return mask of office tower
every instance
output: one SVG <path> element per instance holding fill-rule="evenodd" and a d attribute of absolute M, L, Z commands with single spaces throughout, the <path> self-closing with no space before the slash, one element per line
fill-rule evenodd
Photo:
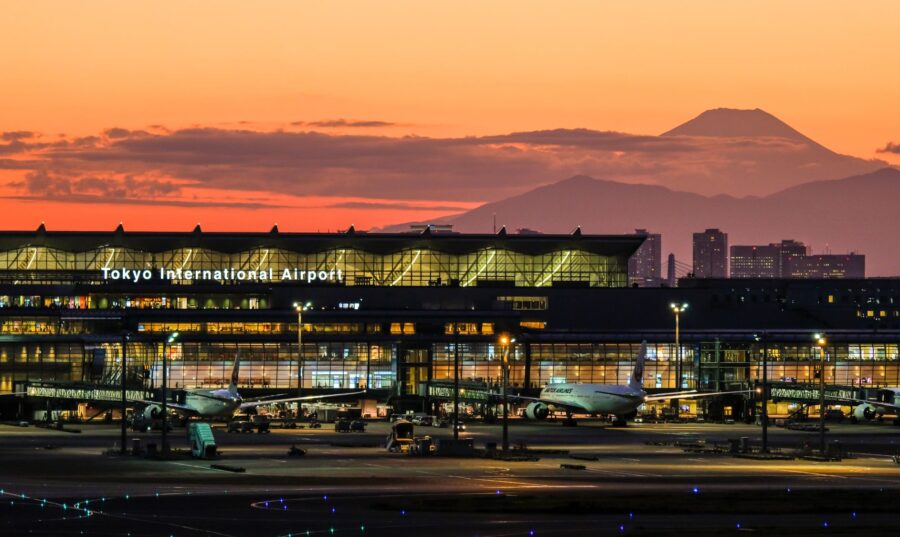
<path fill-rule="evenodd" d="M 865 255 L 852 253 L 842 255 L 830 254 L 808 255 L 794 258 L 791 264 L 791 271 L 789 277 L 794 278 L 819 279 L 828 279 L 837 278 L 842 279 L 865 278 Z"/>
<path fill-rule="evenodd" d="M 730 274 L 732 278 L 787 278 L 791 273 L 791 266 L 795 260 L 806 255 L 806 246 L 801 242 L 790 240 L 783 240 L 779 243 L 771 243 L 767 245 L 736 245 L 730 247 Z"/>
<path fill-rule="evenodd" d="M 762 245 L 750 245 L 746 246 L 738 245 L 730 246 L 730 274 L 732 278 L 780 278 L 780 265 L 781 253 L 778 245 L 771 244 L 766 246 Z"/>
<path fill-rule="evenodd" d="M 659 287 L 661 277 L 661 234 L 652 234 L 644 229 L 636 229 L 634 234 L 645 237 L 644 241 L 635 253 L 630 257 L 628 265 L 629 284 L 644 287 Z"/>
<path fill-rule="evenodd" d="M 728 274 L 727 266 L 728 246 L 728 235 L 718 229 L 707 229 L 703 233 L 693 233 L 693 273 L 695 278 L 726 278 Z"/>
<path fill-rule="evenodd" d="M 670 287 L 676 287 L 676 266 L 675 257 L 673 253 L 669 253 L 667 261 L 667 285 Z"/>
<path fill-rule="evenodd" d="M 807 255 L 808 251 L 807 247 L 802 242 L 791 240 L 782 240 L 779 246 L 780 250 L 779 269 L 779 277 L 788 278 L 792 271 L 792 267 L 794 260 Z"/>

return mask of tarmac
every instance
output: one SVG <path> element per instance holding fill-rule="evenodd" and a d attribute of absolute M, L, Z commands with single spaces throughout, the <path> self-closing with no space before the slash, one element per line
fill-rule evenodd
<path fill-rule="evenodd" d="M 838 440 L 850 456 L 834 462 L 794 458 L 805 444 L 817 445 L 819 434 L 769 427 L 769 448 L 788 456 L 783 460 L 733 457 L 729 440 L 747 437 L 751 446 L 759 447 L 760 427 L 742 424 L 632 424 L 622 429 L 589 419 L 572 428 L 559 423 L 512 420 L 509 440 L 522 460 L 491 458 L 414 457 L 386 452 L 383 445 L 390 427 L 386 422 L 371 422 L 365 433 L 336 433 L 328 423 L 321 429 L 274 430 L 269 434 L 228 433 L 216 428 L 220 457 L 214 461 L 179 456 L 167 461 L 105 453 L 119 444 L 118 424 L 66 425 L 70 432 L 0 424 L 0 535 L 212 535 L 216 536 L 379 535 L 477 536 L 538 535 L 734 535 L 755 532 L 765 535 L 877 535 L 900 530 L 900 522 L 894 514 L 900 489 L 900 466 L 891 457 L 900 450 L 900 427 L 887 424 L 829 424 L 828 441 Z M 460 438 L 472 438 L 478 448 L 500 440 L 500 425 L 471 424 Z M 416 434 L 448 439 L 451 430 L 417 426 Z M 184 428 L 169 433 L 173 450 L 187 449 Z M 129 439 L 140 438 L 143 445 L 158 441 L 159 433 L 129 433 Z M 287 456 L 291 445 L 307 450 L 304 457 Z M 239 473 L 211 467 L 213 463 L 244 470 Z"/>

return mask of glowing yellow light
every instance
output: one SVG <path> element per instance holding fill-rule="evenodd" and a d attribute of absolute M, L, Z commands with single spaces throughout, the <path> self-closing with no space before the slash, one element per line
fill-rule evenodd
<path fill-rule="evenodd" d="M 413 266 L 418 260 L 421 254 L 421 250 L 417 250 L 415 255 L 404 271 L 389 285 L 394 286 L 398 284 L 412 268 Z"/>

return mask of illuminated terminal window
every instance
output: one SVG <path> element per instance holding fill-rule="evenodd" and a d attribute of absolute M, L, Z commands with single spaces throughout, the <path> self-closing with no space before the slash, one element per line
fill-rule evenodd
<path fill-rule="evenodd" d="M 402 323 L 395 322 L 390 324 L 390 333 L 394 335 L 413 335 L 416 333 L 415 328 L 415 324 L 410 322 L 406 322 Z"/>
<path fill-rule="evenodd" d="M 152 333 L 168 333 L 173 332 L 218 334 L 222 335 L 243 334 L 269 334 L 296 333 L 296 323 L 262 322 L 200 322 L 196 323 L 156 322 L 143 322 L 138 324 L 138 331 Z M 304 333 L 329 334 L 347 334 L 360 333 L 363 326 L 359 323 L 304 323 L 303 327 Z"/>
<path fill-rule="evenodd" d="M 0 281 L 18 284 L 108 283 L 113 271 L 120 277 L 115 282 L 128 284 L 124 271 L 130 276 L 137 271 L 151 280 L 179 285 L 195 285 L 200 281 L 233 284 L 263 282 L 282 283 L 353 286 L 444 286 L 467 287 L 485 285 L 510 285 L 518 287 L 549 287 L 574 283 L 597 287 L 624 287 L 627 283 L 627 254 L 603 255 L 580 249 L 560 249 L 543 253 L 524 253 L 488 243 L 476 250 L 462 253 L 450 253 L 433 249 L 412 247 L 412 241 L 393 239 L 401 250 L 385 253 L 375 253 L 359 249 L 335 247 L 317 252 L 297 252 L 277 248 L 259 247 L 235 253 L 219 252 L 204 248 L 178 248 L 161 252 L 147 252 L 125 247 L 103 247 L 86 251 L 72 252 L 44 247 L 25 247 L 0 252 Z M 584 243 L 588 249 L 597 244 L 604 247 L 603 238 Z M 254 278 L 240 278 L 231 274 L 256 274 Z M 221 277 L 210 280 L 207 276 L 216 274 Z M 169 277 L 176 272 L 183 277 Z"/>
<path fill-rule="evenodd" d="M 444 328 L 444 333 L 447 335 L 490 335 L 494 334 L 494 323 L 459 322 L 461 323 L 445 323 Z"/>
<path fill-rule="evenodd" d="M 47 335 L 56 333 L 58 324 L 57 322 L 49 319 L 36 319 L 21 318 L 17 319 L 11 319 L 3 320 L 0 324 L 0 333 L 10 335 Z"/>
<path fill-rule="evenodd" d="M 548 297 L 537 296 L 500 296 L 496 299 L 501 302 L 510 303 L 513 310 L 516 311 L 540 311 L 548 309 Z"/>

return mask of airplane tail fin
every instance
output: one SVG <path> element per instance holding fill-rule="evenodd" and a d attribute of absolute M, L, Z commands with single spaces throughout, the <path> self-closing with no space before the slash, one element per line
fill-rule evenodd
<path fill-rule="evenodd" d="M 628 387 L 634 389 L 639 390 L 643 389 L 643 380 L 644 364 L 647 352 L 647 345 L 646 341 L 643 341 L 638 355 L 636 359 L 634 368 L 631 376 L 628 382 Z"/>
<path fill-rule="evenodd" d="M 240 352 L 238 352 L 235 358 L 231 373 L 230 382 L 228 389 L 232 394 L 237 393 L 237 387 L 239 371 L 240 356 Z"/>

